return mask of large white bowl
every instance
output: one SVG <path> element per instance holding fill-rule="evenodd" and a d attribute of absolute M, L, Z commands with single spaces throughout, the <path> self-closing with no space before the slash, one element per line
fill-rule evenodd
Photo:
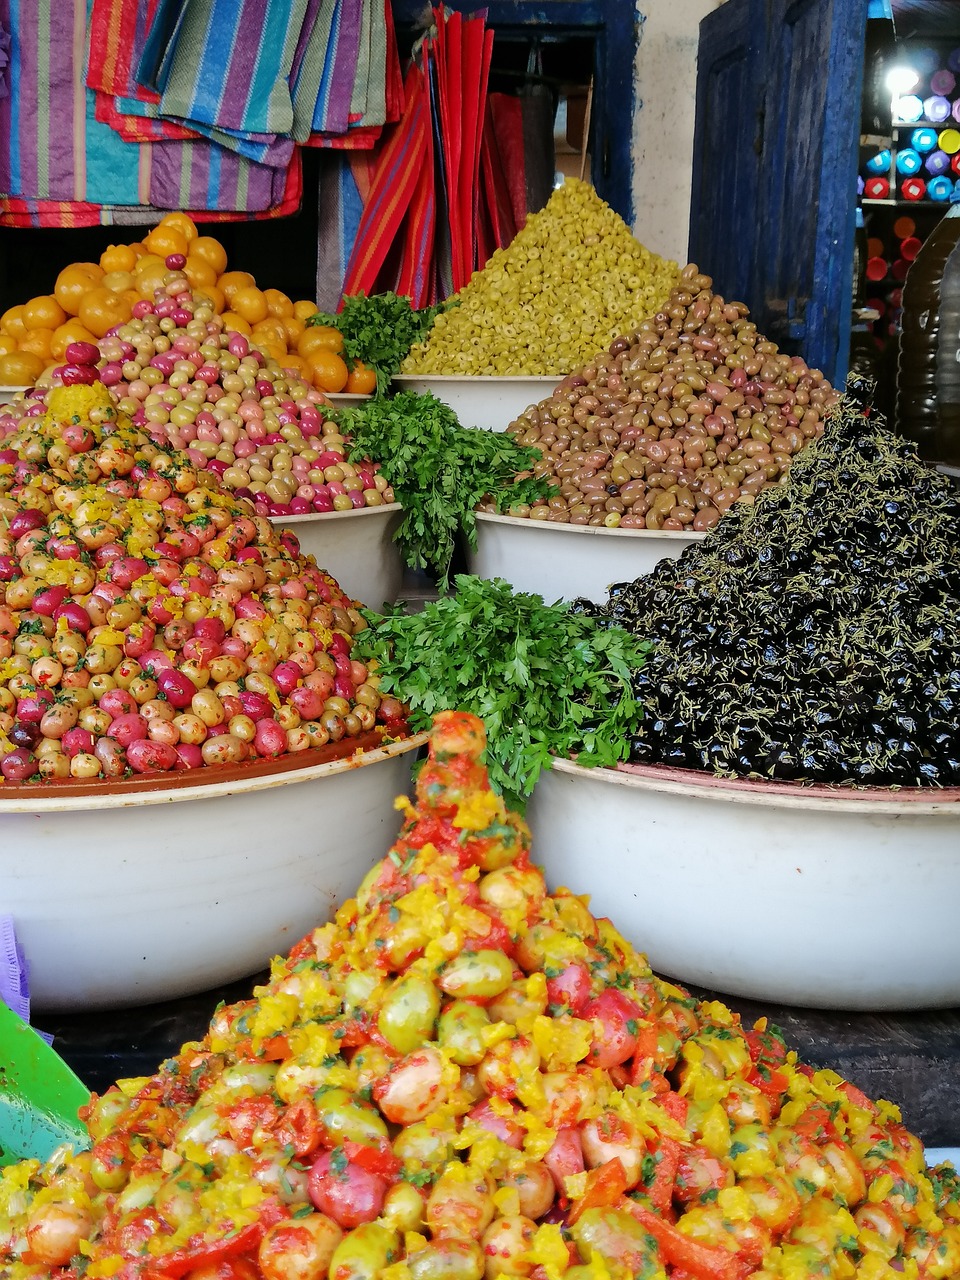
<path fill-rule="evenodd" d="M 349 393 L 345 392 L 333 393 L 324 392 L 324 397 L 334 409 L 355 408 L 367 403 L 374 398 L 371 394 Z"/>
<path fill-rule="evenodd" d="M 707 535 L 693 532 L 607 529 L 602 527 L 571 525 L 477 512 L 477 548 L 467 553 L 469 572 L 486 579 L 503 578 L 516 590 L 538 594 L 548 601 L 581 597 L 596 601 L 605 599 L 611 583 L 629 581 L 652 570 L 662 558 L 676 558 L 689 546 Z"/>
<path fill-rule="evenodd" d="M 351 597 L 374 609 L 396 601 L 402 584 L 403 564 L 399 546 L 392 538 L 402 519 L 402 509 L 398 503 L 343 512 L 276 517 L 270 521 L 277 528 L 291 530 L 297 537 L 303 552 L 312 556 L 320 567 L 327 570 Z"/>
<path fill-rule="evenodd" d="M 394 797 L 408 791 L 413 757 L 424 735 L 320 765 L 225 781 L 129 793 L 120 784 L 114 792 L 0 800 L 0 910 L 11 915 L 28 962 L 32 1006 L 39 1010 L 93 1009 L 137 1005 L 201 992 L 259 971 L 274 954 L 286 951 L 313 926 L 328 919 L 332 908 L 352 893 L 370 866 L 385 854 L 400 825 Z"/>
<path fill-rule="evenodd" d="M 394 390 L 430 393 L 454 410 L 462 427 L 487 429 L 502 432 L 529 407 L 549 398 L 555 388 L 562 380 L 562 376 L 510 376 L 396 375 L 393 380 Z"/>
<path fill-rule="evenodd" d="M 838 1010 L 902 1010 L 960 1005 L 960 934 L 956 910 L 960 897 L 960 791 L 858 792 L 758 782 L 734 782 L 672 769 L 592 770 L 560 761 L 539 779 L 526 814 L 535 838 L 534 852 L 550 883 L 590 893 L 593 911 L 610 917 L 625 936 L 647 955 L 654 971 L 712 990 L 759 1000 Z"/>

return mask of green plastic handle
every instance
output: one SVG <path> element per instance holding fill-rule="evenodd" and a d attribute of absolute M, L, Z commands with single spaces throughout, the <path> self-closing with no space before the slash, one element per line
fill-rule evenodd
<path fill-rule="evenodd" d="M 77 1113 L 90 1099 L 89 1091 L 58 1054 L 21 1018 L 0 1000 L 0 1166 L 26 1158 L 47 1159 L 58 1146 L 70 1142 L 76 1151 L 88 1148 L 91 1144 L 88 1133 Z"/>

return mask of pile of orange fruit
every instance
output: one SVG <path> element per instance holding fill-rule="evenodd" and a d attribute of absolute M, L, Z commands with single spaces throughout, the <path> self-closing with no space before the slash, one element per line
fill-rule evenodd
<path fill-rule="evenodd" d="M 63 361 L 67 346 L 76 341 L 97 342 L 114 327 L 130 320 L 137 301 L 154 301 L 155 290 L 163 286 L 171 255 L 184 258 L 182 268 L 197 298 L 205 298 L 228 330 L 243 333 L 265 352 L 321 391 L 369 394 L 376 388 L 376 373 L 357 363 L 351 369 L 343 357 L 343 338 L 335 327 L 306 324 L 318 309 L 312 300 L 292 300 L 280 290 L 259 287 L 252 273 L 228 268 L 227 254 L 219 239 L 201 234 L 189 215 L 172 211 L 136 243 L 108 245 L 97 262 L 75 262 L 61 269 L 51 292 L 12 307 L 0 315 L 0 386 L 32 386 L 51 367 Z"/>

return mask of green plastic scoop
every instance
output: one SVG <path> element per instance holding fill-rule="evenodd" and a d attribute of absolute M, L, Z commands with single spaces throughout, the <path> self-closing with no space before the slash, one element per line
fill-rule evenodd
<path fill-rule="evenodd" d="M 90 1147 L 90 1138 L 77 1113 L 90 1099 L 90 1092 L 63 1060 L 36 1032 L 0 1000 L 0 1165 L 11 1164 L 21 1159 L 32 1157 L 44 1160 L 61 1144 L 69 1141 L 77 1151 Z"/>

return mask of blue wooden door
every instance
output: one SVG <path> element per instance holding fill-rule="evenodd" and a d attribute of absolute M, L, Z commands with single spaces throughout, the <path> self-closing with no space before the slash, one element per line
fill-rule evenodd
<path fill-rule="evenodd" d="M 696 128 L 693 162 L 689 258 L 713 277 L 715 289 L 726 298 L 748 301 L 753 297 L 753 230 L 748 212 L 755 210 L 758 194 L 764 106 L 763 81 L 757 71 L 763 64 L 766 29 L 765 0 L 729 0 L 701 22 L 697 78 Z"/>
<path fill-rule="evenodd" d="M 785 349 L 799 354 L 837 383 L 845 377 L 850 332 L 857 161 L 867 0 L 728 0 L 701 25 L 690 256 L 715 277 L 718 289 L 747 301 L 760 329 Z"/>

